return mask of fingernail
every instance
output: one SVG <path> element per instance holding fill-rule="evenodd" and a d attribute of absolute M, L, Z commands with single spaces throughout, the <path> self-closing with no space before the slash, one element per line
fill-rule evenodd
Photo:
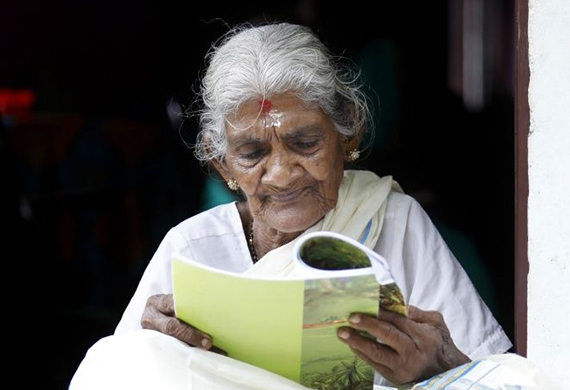
<path fill-rule="evenodd" d="M 211 345 L 211 341 L 209 339 L 205 338 L 204 337 L 201 341 L 201 345 L 205 348 L 209 348 Z"/>
<path fill-rule="evenodd" d="M 338 335 L 341 339 L 345 339 L 345 340 L 349 338 L 350 337 L 350 333 L 348 331 L 344 330 L 340 330 L 338 333 Z"/>
<path fill-rule="evenodd" d="M 360 315 L 353 315 L 349 317 L 349 322 L 353 323 L 354 324 L 358 324 L 361 320 L 361 319 Z"/>

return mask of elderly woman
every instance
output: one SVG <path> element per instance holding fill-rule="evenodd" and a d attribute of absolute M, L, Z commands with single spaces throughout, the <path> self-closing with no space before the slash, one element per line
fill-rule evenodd
<path fill-rule="evenodd" d="M 419 204 L 401 191 L 391 177 L 380 177 L 369 171 L 345 170 L 346 164 L 358 159 L 364 132 L 372 128 L 367 103 L 354 74 L 343 67 L 309 28 L 281 22 L 258 27 L 242 26 L 231 31 L 208 55 L 209 65 L 202 81 L 200 119 L 201 130 L 195 150 L 198 159 L 216 168 L 231 189 L 243 193 L 244 201 L 221 205 L 186 220 L 170 230 L 153 257 L 116 330 L 115 337 L 143 328 L 173 337 L 198 350 L 216 350 L 216 340 L 208 336 L 208 329 L 197 329 L 175 318 L 171 282 L 171 254 L 176 251 L 199 262 L 228 271 L 278 276 L 295 273 L 290 249 L 299 236 L 315 230 L 336 231 L 360 241 L 387 259 L 410 307 L 409 318 L 382 310 L 378 318 L 362 315 L 353 316 L 351 326 L 339 329 L 338 337 L 377 371 L 376 384 L 401 384 L 423 379 L 483 356 L 507 351 L 512 345 Z M 366 330 L 383 343 L 360 336 L 359 330 Z"/>

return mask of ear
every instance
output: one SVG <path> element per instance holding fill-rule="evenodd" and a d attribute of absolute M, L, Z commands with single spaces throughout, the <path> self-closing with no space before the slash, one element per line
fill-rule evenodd
<path fill-rule="evenodd" d="M 221 161 L 217 159 L 214 159 L 210 161 L 211 163 L 218 172 L 223 178 L 226 182 L 230 179 L 232 179 L 232 176 L 226 165 L 224 161 Z"/>
<path fill-rule="evenodd" d="M 358 149 L 361 141 L 361 133 L 358 134 L 353 136 L 348 137 L 344 137 L 343 140 L 342 146 L 343 148 L 342 152 L 343 152 L 344 159 L 348 161 L 348 156 L 349 152 L 355 149 Z"/>
<path fill-rule="evenodd" d="M 361 135 L 360 133 L 357 135 L 353 136 L 346 139 L 346 151 L 349 151 L 354 149 L 358 149 L 361 141 Z"/>

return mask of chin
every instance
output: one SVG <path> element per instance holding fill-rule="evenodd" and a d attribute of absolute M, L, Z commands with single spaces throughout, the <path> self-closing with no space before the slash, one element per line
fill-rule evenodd
<path fill-rule="evenodd" d="M 305 212 L 301 213 L 297 212 L 292 215 L 284 211 L 272 215 L 270 226 L 282 233 L 301 233 L 315 224 L 324 217 L 325 213 L 320 213 L 317 215 Z"/>

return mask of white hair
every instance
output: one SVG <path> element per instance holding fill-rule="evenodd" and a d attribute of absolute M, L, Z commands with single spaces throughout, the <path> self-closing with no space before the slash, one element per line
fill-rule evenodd
<path fill-rule="evenodd" d="M 228 149 L 225 128 L 227 120 L 237 111 L 241 104 L 252 99 L 261 99 L 287 92 L 292 93 L 307 104 L 319 107 L 331 118 L 338 132 L 348 137 L 354 136 L 372 128 L 373 124 L 366 96 L 362 91 L 358 82 L 359 74 L 349 67 L 341 65 L 340 57 L 334 57 L 328 49 L 308 27 L 287 23 L 277 23 L 257 27 L 242 25 L 234 28 L 220 39 L 219 43 L 213 45 L 206 57 L 208 65 L 200 86 L 198 101 L 202 106 L 194 113 L 199 115 L 200 130 L 194 149 L 195 156 L 204 163 L 216 158 L 222 162 Z"/>

